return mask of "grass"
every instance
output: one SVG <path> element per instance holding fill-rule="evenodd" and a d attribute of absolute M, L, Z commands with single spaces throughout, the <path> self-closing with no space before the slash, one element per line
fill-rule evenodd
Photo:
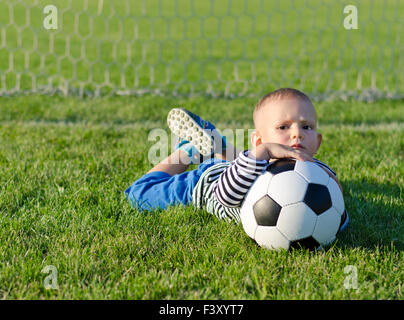
<path fill-rule="evenodd" d="M 248 238 L 240 225 L 228 224 L 203 211 L 187 207 L 174 207 L 145 215 L 131 209 L 122 192 L 152 166 L 146 156 L 153 142 L 147 140 L 150 130 L 158 127 L 168 131 L 164 118 L 172 105 L 186 107 L 219 124 L 220 129 L 252 128 L 251 109 L 255 102 L 253 98 L 219 99 L 196 97 L 191 99 L 167 97 L 115 97 L 84 100 L 68 97 L 31 95 L 3 99 L 0 108 L 0 176 L 0 298 L 7 299 L 395 299 L 402 300 L 404 244 L 403 180 L 404 140 L 403 101 L 355 102 L 320 102 L 316 104 L 324 140 L 318 156 L 337 172 L 343 187 L 346 205 L 352 221 L 348 228 L 330 249 L 312 254 L 304 251 L 280 252 L 261 249 Z M 41 272 L 48 264 L 57 267 L 58 289 L 45 289 L 44 280 L 47 275 Z M 343 271 L 348 266 L 354 266 L 358 273 L 358 289 L 346 289 L 343 284 L 348 274 Z"/>

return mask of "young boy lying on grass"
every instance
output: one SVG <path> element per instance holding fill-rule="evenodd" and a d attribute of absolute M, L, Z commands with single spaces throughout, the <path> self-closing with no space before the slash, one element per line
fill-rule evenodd
<path fill-rule="evenodd" d="M 325 170 L 337 181 L 335 172 L 326 165 L 313 157 L 317 152 L 322 142 L 322 135 L 317 132 L 317 122 L 315 109 L 309 98 L 303 93 L 295 89 L 283 88 L 265 95 L 256 105 L 253 115 L 255 130 L 251 135 L 252 150 L 238 151 L 218 132 L 213 124 L 184 109 L 175 108 L 170 111 L 167 118 L 168 125 L 172 132 L 179 137 L 175 151 L 130 186 L 125 193 L 132 206 L 140 210 L 164 209 L 171 205 L 183 204 L 205 209 L 219 218 L 237 222 L 240 222 L 240 207 L 247 192 L 258 176 L 266 171 L 267 167 L 274 161 L 281 158 L 292 158 L 303 161 L 313 161 Z M 198 163 L 201 157 L 211 156 L 194 170 L 186 171 L 191 163 Z M 345 220 L 338 231 L 344 230 L 350 220 L 347 214 Z"/>

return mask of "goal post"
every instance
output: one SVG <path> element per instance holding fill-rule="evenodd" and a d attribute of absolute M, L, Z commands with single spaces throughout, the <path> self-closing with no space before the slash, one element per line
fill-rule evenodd
<path fill-rule="evenodd" d="M 404 2 L 398 0 L 370 1 L 284 0 L 55 0 L 0 0 L 0 95 L 36 93 L 87 96 L 146 94 L 171 95 L 206 95 L 218 97 L 260 96 L 279 87 L 293 87 L 301 90 L 318 100 L 338 98 L 372 100 L 385 98 L 400 99 L 404 97 L 403 32 Z"/>

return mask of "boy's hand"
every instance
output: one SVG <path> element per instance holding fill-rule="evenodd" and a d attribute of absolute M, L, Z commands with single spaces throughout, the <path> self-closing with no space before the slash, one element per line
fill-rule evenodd
<path fill-rule="evenodd" d="M 302 161 L 313 161 L 312 157 L 303 151 L 301 150 L 297 150 L 285 145 L 274 143 L 262 143 L 256 148 L 251 150 L 252 155 L 258 160 L 265 160 L 269 161 L 271 159 L 289 158 L 293 158 Z"/>

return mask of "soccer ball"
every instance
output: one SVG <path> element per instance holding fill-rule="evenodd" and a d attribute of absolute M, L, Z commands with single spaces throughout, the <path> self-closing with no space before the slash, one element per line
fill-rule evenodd
<path fill-rule="evenodd" d="M 327 170 L 312 162 L 306 161 L 297 161 L 289 159 L 281 159 L 269 165 L 266 172 L 258 177 L 248 192 L 241 207 L 240 217 L 244 231 L 261 246 L 270 249 L 280 249 L 303 248 L 311 250 L 318 250 L 334 241 L 337 233 L 346 217 L 343 195 L 339 185 Z"/>

